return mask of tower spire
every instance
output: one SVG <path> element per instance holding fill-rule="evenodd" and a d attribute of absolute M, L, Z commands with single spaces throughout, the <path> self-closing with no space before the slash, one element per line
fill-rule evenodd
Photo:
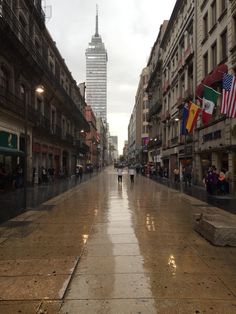
<path fill-rule="evenodd" d="M 98 6 L 96 3 L 96 23 L 95 36 L 98 37 L 99 36 L 98 29 Z"/>

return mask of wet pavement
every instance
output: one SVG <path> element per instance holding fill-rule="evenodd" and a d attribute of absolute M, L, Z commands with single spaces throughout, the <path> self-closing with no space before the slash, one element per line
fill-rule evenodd
<path fill-rule="evenodd" d="M 72 177 L 60 179 L 55 179 L 54 182 L 50 182 L 38 185 L 31 186 L 27 187 L 27 208 L 34 208 L 38 206 L 44 202 L 64 192 L 69 190 L 74 187 L 81 183 L 77 177 L 73 176 Z M 24 193 L 23 188 L 8 191 L 0 192 L 0 224 L 20 214 L 21 213 L 25 212 L 24 203 Z M 93 176 L 97 175 L 97 172 L 90 174 L 84 174 L 83 176 L 82 183 L 88 180 Z"/>
<path fill-rule="evenodd" d="M 117 182 L 117 175 L 111 167 L 97 176 L 36 208 L 24 213 L 0 226 L 0 313 L 66 313 L 70 314 L 119 313 L 169 313 L 236 313 L 236 248 L 224 247 L 214 247 L 193 230 L 194 213 L 216 211 L 216 209 L 201 201 L 155 182 L 145 177 L 137 176 L 133 185 L 130 184 L 128 176 L 124 175 L 122 184 Z"/>
<path fill-rule="evenodd" d="M 231 194 L 219 195 L 212 195 L 208 193 L 207 193 L 206 189 L 202 186 L 192 184 L 191 186 L 186 185 L 184 182 L 176 183 L 168 179 L 155 176 L 150 177 L 150 178 L 157 182 L 174 189 L 203 201 L 206 202 L 211 205 L 218 207 L 234 214 L 236 214 L 236 195 Z"/>

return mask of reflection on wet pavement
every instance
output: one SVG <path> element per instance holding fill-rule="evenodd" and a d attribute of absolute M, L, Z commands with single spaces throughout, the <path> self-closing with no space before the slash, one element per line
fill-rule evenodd
<path fill-rule="evenodd" d="M 53 199 L 47 203 L 48 207 L 40 211 L 31 211 L 22 215 L 0 227 L 0 313 L 45 313 L 84 313 L 88 314 L 101 313 L 149 313 L 220 313 L 236 313 L 236 248 L 213 247 L 193 230 L 193 214 L 210 209 L 205 203 L 186 196 L 141 176 L 136 176 L 135 183 L 131 185 L 128 176 L 124 175 L 123 183 L 117 183 L 117 175 L 111 167 L 106 171 L 83 185 L 68 192 L 66 197 Z"/>
<path fill-rule="evenodd" d="M 230 248 L 217 248 L 213 247 L 193 231 L 193 214 L 200 209 L 188 202 L 177 192 L 155 183 L 141 176 L 137 177 L 134 185 L 130 185 L 129 178 L 125 177 L 122 184 L 117 184 L 115 173 L 111 169 L 105 175 L 107 179 L 102 181 L 106 190 L 102 211 L 98 211 L 84 252 L 74 274 L 61 309 L 61 313 L 125 313 L 200 313 L 204 311 L 211 313 L 233 313 L 236 309 L 236 289 L 225 273 L 222 277 L 218 271 L 219 267 L 227 263 L 228 271 L 232 276 L 236 276 L 236 249 Z M 222 255 L 230 256 L 230 261 L 225 257 L 223 264 L 212 261 L 212 253 L 217 259 L 219 249 Z M 210 248 L 208 257 L 205 249 Z M 202 202 L 195 200 L 195 205 Z"/>

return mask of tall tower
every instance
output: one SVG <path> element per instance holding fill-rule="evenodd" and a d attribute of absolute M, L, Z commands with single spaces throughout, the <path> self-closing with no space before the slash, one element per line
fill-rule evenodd
<path fill-rule="evenodd" d="M 96 18 L 95 35 L 93 35 L 85 54 L 86 56 L 86 101 L 88 105 L 91 105 L 93 111 L 97 117 L 101 117 L 104 122 L 108 121 L 107 120 L 107 59 L 107 53 L 104 44 L 100 35 L 98 31 L 98 7 L 96 7 Z"/>

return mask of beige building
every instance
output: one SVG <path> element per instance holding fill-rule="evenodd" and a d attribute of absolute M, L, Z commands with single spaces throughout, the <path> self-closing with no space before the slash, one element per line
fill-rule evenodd
<path fill-rule="evenodd" d="M 173 171 L 175 167 L 179 167 L 181 171 L 182 165 L 191 165 L 193 161 L 193 148 L 192 137 L 185 138 L 180 135 L 181 115 L 182 108 L 185 102 L 193 99 L 194 95 L 194 1 L 177 0 L 161 42 L 163 66 L 162 67 L 162 101 L 161 120 L 163 124 L 162 137 L 162 160 L 163 166 L 169 170 L 169 177 L 173 177 Z"/>
<path fill-rule="evenodd" d="M 148 152 L 148 161 L 153 162 L 157 165 L 161 165 L 162 161 L 162 139 L 163 125 L 161 120 L 162 102 L 162 56 L 163 58 L 162 51 L 160 45 L 167 26 L 169 21 L 164 21 L 160 28 L 160 30 L 156 40 L 150 54 L 148 62 L 149 74 L 148 82 L 146 90 L 148 97 L 148 101 L 149 111 L 147 119 L 149 123 L 149 129 Z"/>

